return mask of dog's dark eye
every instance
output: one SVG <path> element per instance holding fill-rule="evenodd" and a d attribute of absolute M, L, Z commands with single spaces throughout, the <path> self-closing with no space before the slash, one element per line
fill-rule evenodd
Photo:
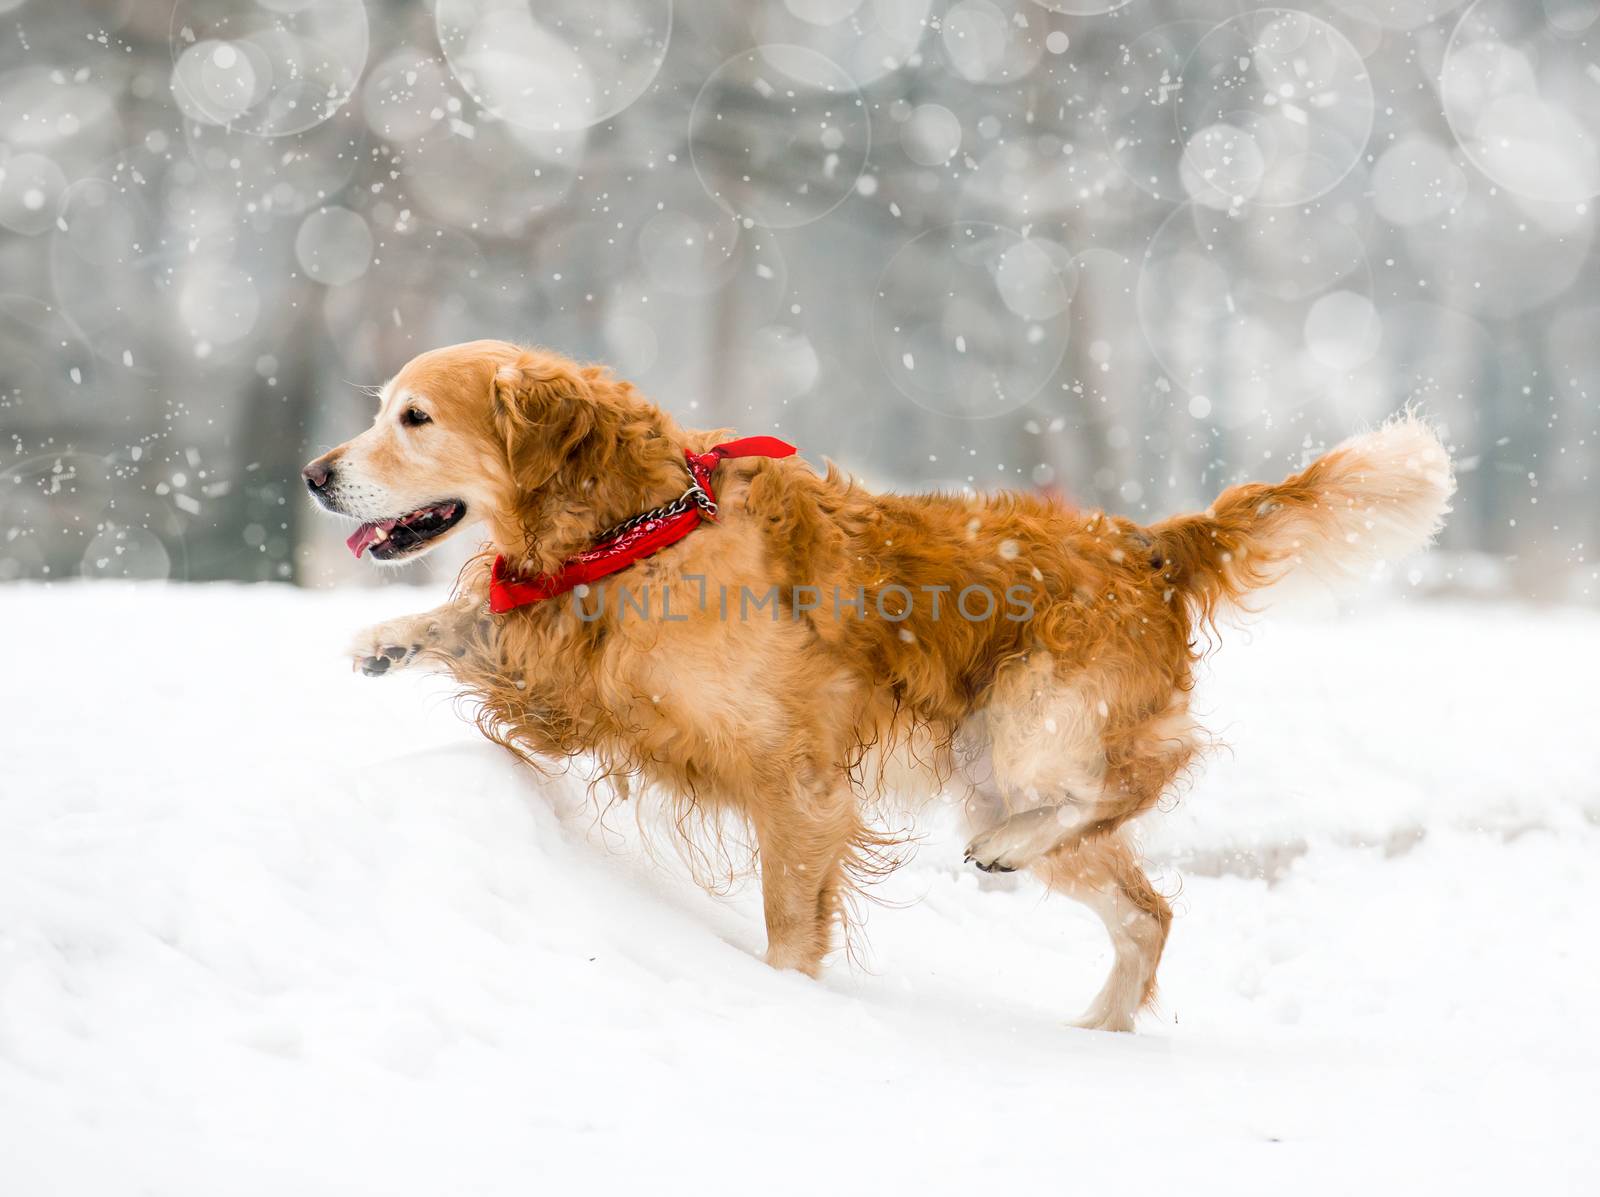
<path fill-rule="evenodd" d="M 427 413 L 416 407 L 409 407 L 402 413 L 401 420 L 402 424 L 413 427 L 423 425 L 431 422 L 431 418 Z"/>

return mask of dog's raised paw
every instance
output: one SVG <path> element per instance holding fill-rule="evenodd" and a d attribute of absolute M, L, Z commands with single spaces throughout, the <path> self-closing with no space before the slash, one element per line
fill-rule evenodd
<path fill-rule="evenodd" d="M 365 656 L 358 661 L 357 666 L 365 676 L 379 676 L 393 669 L 403 668 L 411 662 L 420 650 L 421 645 L 413 645 L 408 648 L 396 645 L 382 647 L 378 654 Z"/>
<path fill-rule="evenodd" d="M 1066 840 L 1080 823 L 1076 808 L 1070 803 L 1030 809 L 1010 816 L 995 826 L 975 836 L 966 846 L 964 858 L 984 872 L 995 873 L 1013 872 L 1030 864 Z"/>
<path fill-rule="evenodd" d="M 975 859 L 973 862 L 981 871 L 992 874 L 1005 874 L 1017 872 L 1016 868 L 996 862 L 986 864 Z"/>
<path fill-rule="evenodd" d="M 349 651 L 354 669 L 369 677 L 376 677 L 405 668 L 414 662 L 424 647 L 420 642 L 400 642 L 409 639 L 395 634 L 399 629 L 380 624 L 360 634 L 351 645 Z"/>
<path fill-rule="evenodd" d="M 964 856 L 964 863 L 972 863 L 980 870 L 986 873 L 1011 873 L 1017 870 L 1013 867 L 1002 863 L 997 859 L 986 859 L 974 852 L 970 844 Z"/>

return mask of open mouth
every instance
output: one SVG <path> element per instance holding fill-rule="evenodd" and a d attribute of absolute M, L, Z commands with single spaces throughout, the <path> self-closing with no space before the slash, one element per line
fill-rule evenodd
<path fill-rule="evenodd" d="M 412 554 L 447 532 L 462 520 L 466 511 L 466 504 L 459 500 L 449 500 L 418 509 L 399 517 L 362 524 L 347 540 L 347 545 L 358 559 L 367 550 L 376 559 L 388 561 Z"/>

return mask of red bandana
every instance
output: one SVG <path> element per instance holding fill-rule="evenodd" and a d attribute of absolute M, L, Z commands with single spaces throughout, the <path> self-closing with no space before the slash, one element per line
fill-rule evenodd
<path fill-rule="evenodd" d="M 685 538 L 703 519 L 716 521 L 717 507 L 710 483 L 712 473 L 722 459 L 750 457 L 784 458 L 793 455 L 797 448 L 772 436 L 754 436 L 723 443 L 700 455 L 686 450 L 686 461 L 694 484 L 672 502 L 634 517 L 603 534 L 593 546 L 569 559 L 555 572 L 524 580 L 509 575 L 504 556 L 497 556 L 493 565 L 489 594 L 490 611 L 499 614 L 553 597 L 621 570 Z"/>

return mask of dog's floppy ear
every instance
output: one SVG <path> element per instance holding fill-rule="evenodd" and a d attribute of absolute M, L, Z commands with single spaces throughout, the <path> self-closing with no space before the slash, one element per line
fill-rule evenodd
<path fill-rule="evenodd" d="M 509 469 L 518 487 L 526 491 L 540 488 L 573 457 L 596 430 L 597 408 L 587 378 L 571 364 L 533 353 L 498 369 L 494 378 L 494 419 L 504 442 Z"/>

